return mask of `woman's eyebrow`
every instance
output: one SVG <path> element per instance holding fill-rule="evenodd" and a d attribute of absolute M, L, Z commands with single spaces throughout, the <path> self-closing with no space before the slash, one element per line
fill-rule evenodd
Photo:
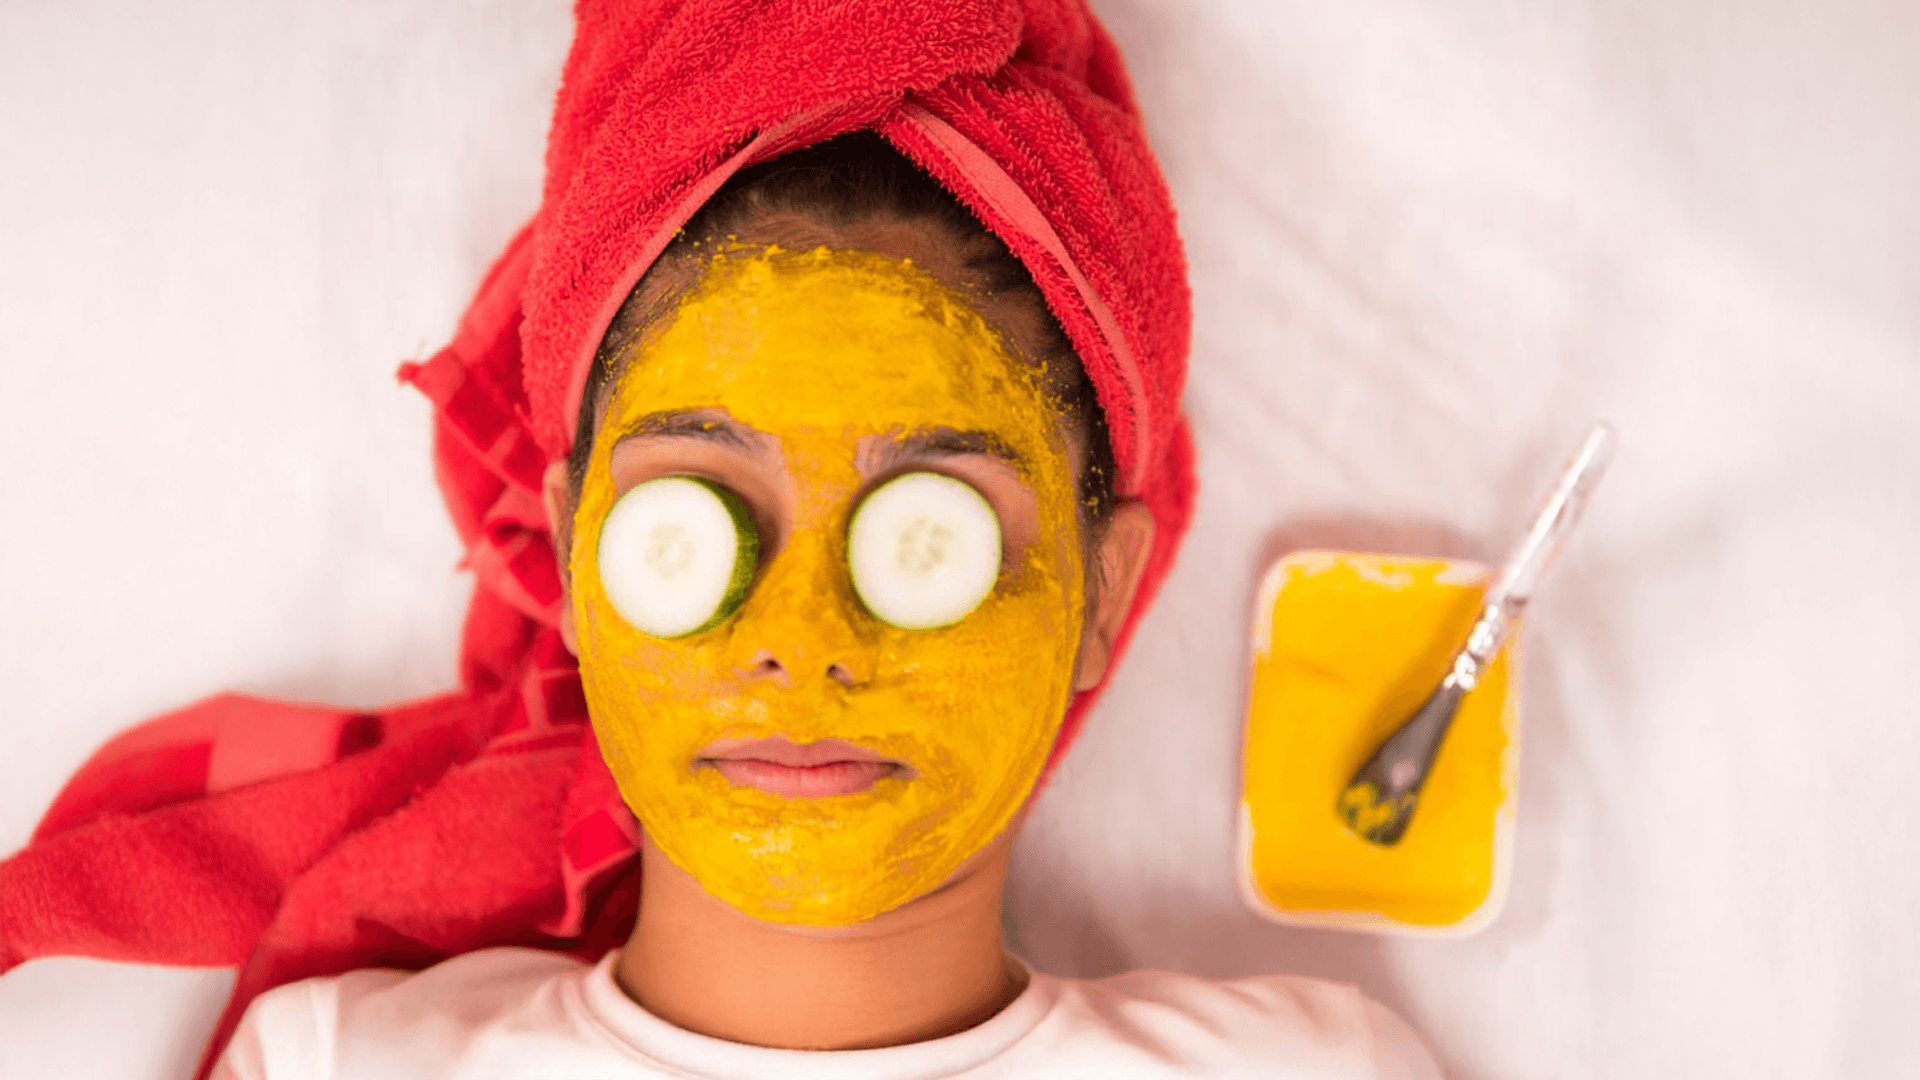
<path fill-rule="evenodd" d="M 982 455 L 995 458 L 1017 470 L 1024 471 L 1027 465 L 1025 458 L 992 432 L 937 427 L 915 430 L 884 440 L 875 449 L 876 467 L 883 471 L 907 460 L 970 455 Z"/>
<path fill-rule="evenodd" d="M 694 439 L 722 444 L 746 453 L 759 453 L 767 449 L 766 435 L 714 410 L 682 410 L 651 412 L 628 425 L 619 433 L 616 443 L 633 438 L 679 438 Z"/>

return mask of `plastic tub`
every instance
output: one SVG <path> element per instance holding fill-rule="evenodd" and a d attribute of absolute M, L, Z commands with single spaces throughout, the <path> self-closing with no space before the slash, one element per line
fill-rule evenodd
<path fill-rule="evenodd" d="M 1283 557 L 1265 575 L 1254 606 L 1248 704 L 1243 739 L 1239 872 L 1241 895 L 1255 911 L 1275 921 L 1303 926 L 1441 936 L 1468 935 L 1494 919 L 1504 901 L 1511 853 L 1517 701 L 1512 638 L 1456 714 L 1406 833 L 1393 847 L 1377 847 L 1350 832 L 1335 811 L 1336 800 L 1354 771 L 1437 684 L 1479 609 L 1487 569 L 1478 563 L 1409 556 L 1303 550 Z"/>

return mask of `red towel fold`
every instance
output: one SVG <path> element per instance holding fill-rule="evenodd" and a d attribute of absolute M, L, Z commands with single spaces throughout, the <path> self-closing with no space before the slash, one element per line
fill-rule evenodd
<path fill-rule="evenodd" d="M 25 849 L 0 864 L 0 970 L 50 954 L 241 969 L 232 997 L 208 1047 L 203 1075 L 252 997 L 286 981 L 376 964 L 416 968 L 473 948 L 519 943 L 595 957 L 622 941 L 635 915 L 637 826 L 616 793 L 592 737 L 574 663 L 554 631 L 560 580 L 538 492 L 545 463 L 565 453 L 589 359 L 620 301 L 684 220 L 739 167 L 851 130 L 874 128 L 962 198 L 1029 267 L 1084 361 L 1109 422 L 1122 495 L 1144 501 L 1159 524 L 1155 546 L 1120 648 L 1164 576 L 1192 508 L 1191 439 L 1178 409 L 1189 341 L 1188 289 L 1170 202 L 1145 141 L 1118 52 L 1081 0 L 852 0 L 837 4 L 583 0 L 553 123 L 542 207 L 493 266 L 448 348 L 401 374 L 434 402 L 436 472 L 477 580 L 464 631 L 459 692 L 370 714 L 222 696 L 140 726 L 104 746 L 71 778 Z M 1093 697 L 1073 701 L 1053 759 L 1070 743 Z"/>

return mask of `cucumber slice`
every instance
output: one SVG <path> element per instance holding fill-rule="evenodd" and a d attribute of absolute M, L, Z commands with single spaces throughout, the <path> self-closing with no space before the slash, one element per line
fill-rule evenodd
<path fill-rule="evenodd" d="M 759 539 L 750 510 L 738 495 L 715 483 L 694 477 L 674 476 L 645 481 L 621 495 L 602 524 L 597 553 L 602 588 L 615 610 L 635 628 L 658 637 L 680 637 L 710 628 L 732 615 L 744 600 L 758 562 Z"/>
<path fill-rule="evenodd" d="M 972 486 L 951 477 L 931 472 L 910 472 L 888 481 L 865 496 L 849 524 L 848 555 L 854 589 L 868 610 L 880 620 L 905 629 L 929 629 L 956 623 L 973 611 L 993 590 L 1002 566 L 1001 524 L 989 503 Z"/>

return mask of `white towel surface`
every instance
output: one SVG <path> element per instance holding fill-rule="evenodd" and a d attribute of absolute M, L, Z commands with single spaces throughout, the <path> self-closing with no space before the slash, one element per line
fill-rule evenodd
<path fill-rule="evenodd" d="M 1189 547 L 1110 693 L 1022 838 L 1011 904 L 1019 946 L 1043 968 L 1072 975 L 1154 965 L 1214 974 L 1292 970 L 1353 981 L 1402 1012 L 1457 1078 L 1866 1077 L 1920 1072 L 1920 823 L 1906 778 L 1920 750 L 1920 182 L 1920 7 L 1873 0 L 1425 0 L 1106 0 L 1095 4 L 1126 50 L 1190 243 L 1198 322 L 1189 405 L 1200 439 L 1202 493 Z M 71 768 L 122 725 L 219 689 L 372 705 L 449 686 L 465 580 L 431 481 L 426 403 L 392 382 L 395 364 L 441 345 L 488 259 L 536 201 L 543 124 L 570 26 L 561 0 L 346 0 L 329 4 L 70 0 L 0 6 L 0 508 L 0 852 L 15 849 Z M 1589 417 L 1618 426 L 1621 455 L 1529 620 L 1516 872 L 1505 915 L 1478 937 L 1442 942 L 1280 929 L 1243 910 L 1233 888 L 1231 846 L 1249 590 L 1266 558 L 1304 544 L 1496 558 Z M 230 976 L 49 959 L 0 979 L 0 1076 L 183 1076 Z"/>

